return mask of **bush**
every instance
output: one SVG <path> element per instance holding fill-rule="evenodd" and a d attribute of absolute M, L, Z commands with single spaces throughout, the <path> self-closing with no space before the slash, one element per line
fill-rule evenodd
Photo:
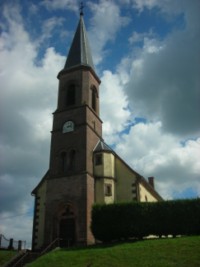
<path fill-rule="evenodd" d="M 109 242 L 115 240 L 120 240 L 130 238 L 142 238 L 149 235 L 155 235 L 159 236 L 166 235 L 183 235 L 200 234 L 200 199 L 195 199 L 193 200 L 184 200 L 143 203 L 134 202 L 128 203 L 121 203 L 105 205 L 94 205 L 92 212 L 92 222 L 91 229 L 96 239 L 105 242 Z"/>

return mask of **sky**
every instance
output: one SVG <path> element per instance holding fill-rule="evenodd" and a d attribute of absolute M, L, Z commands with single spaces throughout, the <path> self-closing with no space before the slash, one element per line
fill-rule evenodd
<path fill-rule="evenodd" d="M 100 0 L 98 1 L 84 1 L 84 19 L 92 52 L 96 72 L 101 80 L 100 91 L 100 116 L 103 121 L 103 138 L 133 169 L 145 177 L 154 176 L 156 189 L 164 199 L 195 198 L 200 197 L 200 40 L 200 0 Z M 26 240 L 29 248 L 31 243 L 33 206 L 34 198 L 31 193 L 48 169 L 52 119 L 52 113 L 56 110 L 58 86 L 57 75 L 64 65 L 71 42 L 79 20 L 79 11 L 80 1 L 72 0 L 3 0 L 0 4 L 0 194 L 0 233 L 9 238 Z"/>

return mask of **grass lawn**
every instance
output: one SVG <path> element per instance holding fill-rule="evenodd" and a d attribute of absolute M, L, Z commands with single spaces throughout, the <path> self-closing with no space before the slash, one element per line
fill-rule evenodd
<path fill-rule="evenodd" d="M 57 266 L 62 267 L 124 267 L 200 267 L 200 236 L 195 237 L 184 237 L 173 239 L 160 239 L 140 241 L 131 243 L 116 244 L 105 247 L 94 247 L 79 249 L 60 249 L 49 253 L 39 258 L 33 263 L 26 265 L 28 267 L 53 267 Z"/>
<path fill-rule="evenodd" d="M 4 266 L 2 265 L 7 262 L 17 254 L 17 253 L 16 251 L 12 251 L 0 250 L 0 266 Z"/>

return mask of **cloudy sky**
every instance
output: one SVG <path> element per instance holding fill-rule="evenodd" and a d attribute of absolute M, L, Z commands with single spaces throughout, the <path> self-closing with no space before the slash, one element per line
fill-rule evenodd
<path fill-rule="evenodd" d="M 165 199 L 188 198 L 200 197 L 200 74 L 200 0 L 101 0 L 85 1 L 84 17 L 97 73 L 101 80 L 101 117 L 103 121 L 103 135 L 106 142 L 134 169 L 145 177 L 152 176 L 156 177 L 156 189 Z M 27 240 L 28 247 L 31 241 L 33 198 L 30 193 L 48 170 L 50 142 L 52 123 L 52 112 L 56 109 L 58 81 L 57 74 L 63 67 L 79 18 L 79 0 L 2 0 L 0 6 L 0 141 L 0 232 L 8 238 Z"/>

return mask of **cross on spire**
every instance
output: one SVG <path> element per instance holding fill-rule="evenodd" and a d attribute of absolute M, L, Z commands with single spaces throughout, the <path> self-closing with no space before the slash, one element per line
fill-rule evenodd
<path fill-rule="evenodd" d="M 83 16 L 84 15 L 83 11 L 84 5 L 82 0 L 80 3 L 80 16 Z"/>

